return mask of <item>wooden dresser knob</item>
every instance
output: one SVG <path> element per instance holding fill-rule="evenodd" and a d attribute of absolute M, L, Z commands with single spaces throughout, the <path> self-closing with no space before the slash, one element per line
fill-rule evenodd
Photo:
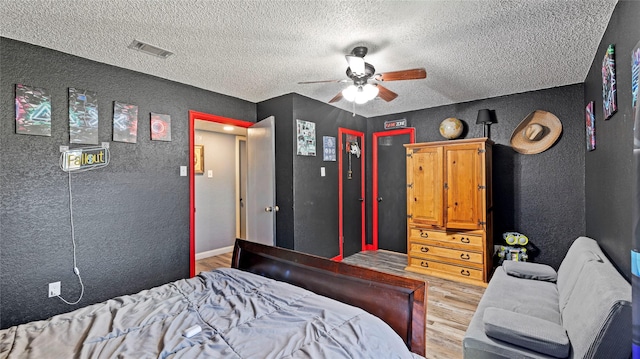
<path fill-rule="evenodd" d="M 467 270 L 462 269 L 460 273 L 462 274 L 460 275 L 466 276 L 470 276 L 470 272 Z"/>
<path fill-rule="evenodd" d="M 465 260 L 469 260 L 470 258 L 469 254 L 464 253 L 463 252 L 460 256 L 461 259 Z"/>
<path fill-rule="evenodd" d="M 423 267 L 427 267 L 427 268 L 429 267 L 428 262 L 422 261 L 421 260 L 420 265 Z"/>
<path fill-rule="evenodd" d="M 460 240 L 463 243 L 470 243 L 470 239 L 469 238 L 461 237 Z"/>
<path fill-rule="evenodd" d="M 430 250 L 429 249 L 428 247 L 421 247 L 421 252 L 426 253 Z"/>
<path fill-rule="evenodd" d="M 428 238 L 428 233 L 423 231 L 424 230 L 420 230 L 420 237 L 423 238 Z"/>

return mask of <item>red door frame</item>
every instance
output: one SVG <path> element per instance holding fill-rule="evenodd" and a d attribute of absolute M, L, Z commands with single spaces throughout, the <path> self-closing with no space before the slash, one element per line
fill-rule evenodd
<path fill-rule="evenodd" d="M 196 119 L 247 128 L 255 124 L 256 123 L 240 120 L 189 110 L 189 158 L 194 159 L 194 136 L 195 130 L 194 125 Z M 193 166 L 191 163 L 188 168 L 189 182 L 189 193 L 190 211 L 189 224 L 190 228 L 189 249 L 190 277 L 195 276 L 195 203 L 195 178 L 193 172 Z"/>
<path fill-rule="evenodd" d="M 338 201 L 339 207 L 339 255 L 331 259 L 340 262 L 343 258 L 343 208 L 342 200 L 343 196 L 343 165 L 343 157 L 344 151 L 342 138 L 344 134 L 348 134 L 360 137 L 362 142 L 360 146 L 361 152 L 361 197 L 363 200 L 361 203 L 361 216 L 362 250 L 365 250 L 366 240 L 366 227 L 365 223 L 366 217 L 365 207 L 366 203 L 365 194 L 365 179 L 366 175 L 365 170 L 365 133 L 345 128 L 339 127 L 338 132 L 338 149 L 339 153 L 338 174 L 339 197 Z"/>
<path fill-rule="evenodd" d="M 378 186 L 378 138 L 380 137 L 402 135 L 408 134 L 410 137 L 410 143 L 415 143 L 415 128 L 406 128 L 404 129 L 400 129 L 373 133 L 372 140 L 372 175 L 373 179 L 372 208 L 372 244 L 366 246 L 366 250 L 378 250 L 378 239 L 379 241 L 378 232 L 379 224 L 378 220 L 379 210 L 379 205 L 377 200 L 379 187 Z"/>

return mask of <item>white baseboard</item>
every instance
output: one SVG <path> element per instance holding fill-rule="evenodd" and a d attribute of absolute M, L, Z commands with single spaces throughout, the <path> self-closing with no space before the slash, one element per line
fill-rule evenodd
<path fill-rule="evenodd" d="M 217 249 L 204 252 L 198 253 L 195 255 L 195 259 L 198 260 L 227 253 L 232 252 L 234 247 L 232 246 L 227 246 L 229 247 L 225 247 Z"/>

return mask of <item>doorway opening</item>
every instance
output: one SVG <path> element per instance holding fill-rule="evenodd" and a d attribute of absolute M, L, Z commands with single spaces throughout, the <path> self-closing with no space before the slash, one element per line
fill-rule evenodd
<path fill-rule="evenodd" d="M 338 180 L 339 206 L 339 255 L 331 259 L 339 261 L 348 256 L 364 250 L 366 245 L 365 188 L 365 155 L 364 133 L 357 131 L 339 127 L 338 132 L 338 170 L 339 176 Z"/>
<path fill-rule="evenodd" d="M 247 128 L 251 127 L 255 123 L 219 116 L 193 111 L 189 111 L 189 158 L 195 160 L 195 154 L 194 147 L 196 144 L 195 131 L 196 133 L 196 122 L 201 123 L 215 125 L 227 125 L 245 129 L 245 134 Z M 195 236 L 196 228 L 196 204 L 195 190 L 196 176 L 194 172 L 194 163 L 191 164 L 188 170 L 189 178 L 190 204 L 190 248 L 189 252 L 190 258 L 190 275 L 192 278 L 195 274 L 196 248 Z M 241 141 L 237 137 L 235 143 L 236 159 L 241 147 Z M 205 168 L 205 173 L 201 173 L 204 178 L 209 178 L 214 175 L 213 170 L 209 170 Z M 237 237 L 239 229 L 239 223 L 235 227 L 235 232 Z M 235 186 L 238 192 L 241 186 L 237 183 Z M 235 211 L 234 216 L 240 216 L 241 214 Z M 238 194 L 235 199 L 239 200 Z M 246 149 L 246 138 L 245 140 L 245 151 Z M 242 166 L 237 164 L 236 160 L 236 166 Z M 246 168 L 244 173 L 246 177 Z"/>
<path fill-rule="evenodd" d="M 406 161 L 405 155 L 406 151 L 403 144 L 415 142 L 415 127 L 395 130 L 373 133 L 372 144 L 372 244 L 367 246 L 367 250 L 374 250 L 383 249 L 403 253 L 407 253 L 406 242 L 406 210 L 407 206 L 406 187 Z"/>

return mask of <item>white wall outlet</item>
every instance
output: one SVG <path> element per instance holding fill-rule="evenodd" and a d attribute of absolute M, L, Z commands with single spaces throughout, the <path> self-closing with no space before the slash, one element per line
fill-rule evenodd
<path fill-rule="evenodd" d="M 321 168 L 321 177 L 325 177 L 326 173 L 325 171 L 325 167 L 321 167 L 320 170 Z"/>
<path fill-rule="evenodd" d="M 212 170 L 208 170 L 207 174 L 208 178 L 212 178 L 213 176 L 213 172 Z"/>
<path fill-rule="evenodd" d="M 61 282 L 59 281 L 57 282 L 55 282 L 49 283 L 48 297 L 55 297 L 60 295 L 61 293 Z"/>
<path fill-rule="evenodd" d="M 187 166 L 180 166 L 180 176 L 187 176 Z"/>

